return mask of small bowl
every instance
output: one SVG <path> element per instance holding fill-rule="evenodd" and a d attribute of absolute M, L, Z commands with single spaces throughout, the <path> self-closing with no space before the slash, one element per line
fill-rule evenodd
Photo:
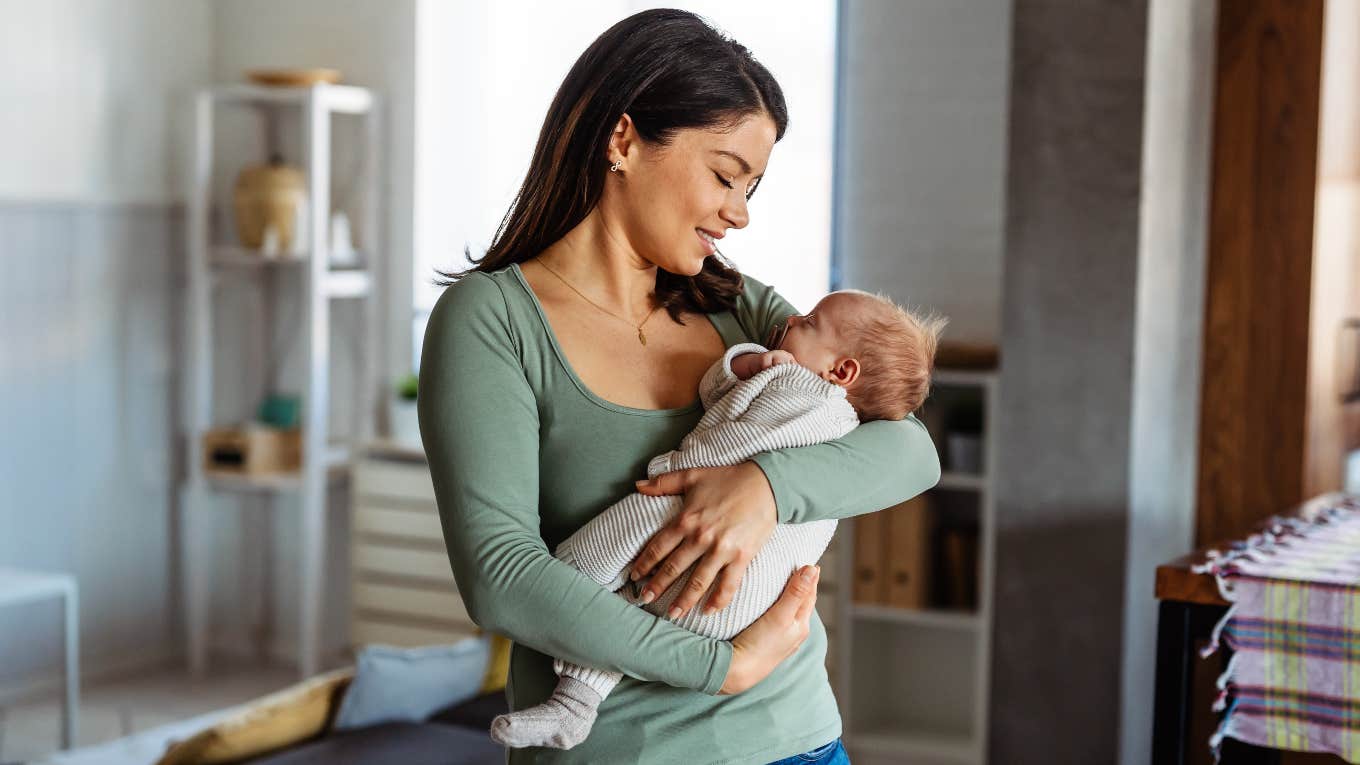
<path fill-rule="evenodd" d="M 328 68 L 299 68 L 295 69 L 263 69 L 249 70 L 245 73 L 249 79 L 257 84 L 274 87 L 309 87 L 318 83 L 335 84 L 340 81 L 341 73 L 338 69 Z"/>

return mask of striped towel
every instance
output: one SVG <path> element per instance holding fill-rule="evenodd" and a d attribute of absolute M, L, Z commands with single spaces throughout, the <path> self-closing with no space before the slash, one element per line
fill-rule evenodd
<path fill-rule="evenodd" d="M 1214 574 L 1224 598 L 1232 604 L 1202 655 L 1211 655 L 1222 640 L 1234 653 L 1219 681 L 1214 711 L 1227 711 L 1210 744 L 1217 758 L 1224 736 L 1278 750 L 1331 752 L 1352 763 L 1360 763 L 1360 497 L 1333 493 L 1307 503 L 1295 517 L 1273 517 L 1263 531 L 1227 550 L 1211 553 L 1207 562 L 1193 570 Z"/>

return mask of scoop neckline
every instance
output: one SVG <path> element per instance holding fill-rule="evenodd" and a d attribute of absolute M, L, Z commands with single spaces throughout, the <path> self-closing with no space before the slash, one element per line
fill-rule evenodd
<path fill-rule="evenodd" d="M 577 374 L 568 360 L 546 315 L 536 294 L 523 275 L 519 263 L 511 263 L 510 267 L 538 316 L 541 324 L 560 366 L 574 385 L 587 400 L 607 410 L 629 415 L 647 417 L 671 417 L 689 414 L 702 408 L 702 399 L 698 396 L 690 405 L 666 409 L 648 409 L 629 407 L 604 399 L 589 389 Z M 721 340 L 726 346 L 727 340 L 721 327 L 711 314 L 703 314 L 718 333 Z"/>

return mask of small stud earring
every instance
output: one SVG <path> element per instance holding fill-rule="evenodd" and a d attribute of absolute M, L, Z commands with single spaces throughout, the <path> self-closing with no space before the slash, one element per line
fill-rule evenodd
<path fill-rule="evenodd" d="M 610 172 L 617 172 L 620 168 L 623 160 L 619 160 L 613 164 L 610 168 Z"/>

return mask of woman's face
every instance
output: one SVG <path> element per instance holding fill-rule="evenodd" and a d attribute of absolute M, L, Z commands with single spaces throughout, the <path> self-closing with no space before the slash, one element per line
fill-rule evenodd
<path fill-rule="evenodd" d="M 740 229 L 748 224 L 747 200 L 764 174 L 775 139 L 776 125 L 764 112 L 748 117 L 729 130 L 684 129 L 677 132 L 668 146 L 657 146 L 641 141 L 626 114 L 611 141 L 610 159 L 624 161 L 619 172 L 606 186 L 606 208 L 615 211 L 628 244 L 638 256 L 667 272 L 688 276 L 700 273 L 705 258 L 715 253 L 715 243 L 731 229 Z"/>

